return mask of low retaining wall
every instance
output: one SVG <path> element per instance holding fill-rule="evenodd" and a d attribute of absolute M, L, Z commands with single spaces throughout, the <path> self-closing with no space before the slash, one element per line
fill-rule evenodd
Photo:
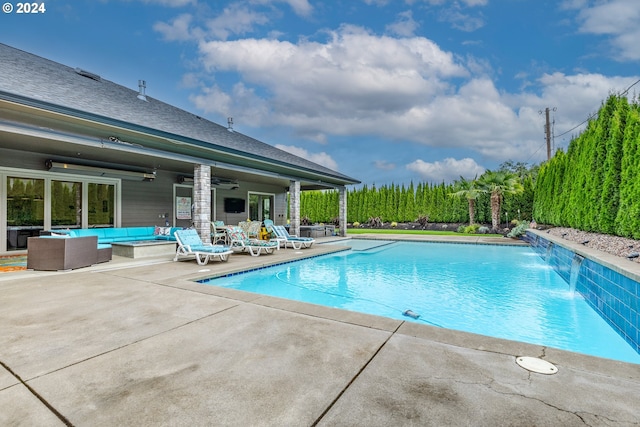
<path fill-rule="evenodd" d="M 527 231 L 524 240 L 570 284 L 575 282 L 575 291 L 580 293 L 592 308 L 616 330 L 639 354 L 640 352 L 640 285 L 636 276 L 632 273 L 624 274 L 598 262 L 592 255 L 583 251 L 577 252 L 566 243 L 550 237 L 546 237 L 538 232 Z M 572 264 L 577 271 L 573 271 L 575 276 L 571 277 Z"/>

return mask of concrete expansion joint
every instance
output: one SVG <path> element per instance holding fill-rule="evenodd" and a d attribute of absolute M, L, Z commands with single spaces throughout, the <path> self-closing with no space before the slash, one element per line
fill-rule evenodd
<path fill-rule="evenodd" d="M 351 386 L 356 380 L 365 370 L 369 365 L 377 356 L 380 352 L 387 344 L 391 338 L 395 335 L 398 330 L 403 322 L 401 322 L 399 326 L 395 329 L 379 347 L 363 365 L 358 371 L 345 386 L 336 396 L 315 421 L 310 425 L 313 427 L 317 425 L 326 415 L 331 409 Z"/>
<path fill-rule="evenodd" d="M 67 426 L 73 426 L 73 424 L 56 409 L 43 397 L 37 392 L 15 372 L 7 366 L 4 362 L 0 361 L 0 365 L 23 386 L 35 397 L 43 404 L 63 423 Z"/>

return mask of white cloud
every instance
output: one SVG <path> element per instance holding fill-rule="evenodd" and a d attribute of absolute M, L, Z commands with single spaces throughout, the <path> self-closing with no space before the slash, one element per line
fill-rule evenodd
<path fill-rule="evenodd" d="M 296 44 L 285 41 L 258 39 L 245 39 L 226 42 L 221 41 L 201 42 L 200 49 L 205 70 L 238 72 L 245 84 L 261 88 L 270 95 L 268 101 L 273 111 L 268 117 L 255 117 L 256 122 L 266 126 L 281 124 L 294 127 L 302 134 L 324 132 L 345 135 L 366 133 L 377 128 L 391 117 L 406 114 L 417 104 L 427 102 L 451 87 L 442 79 L 467 76 L 467 71 L 463 65 L 456 62 L 452 54 L 442 51 L 430 40 L 420 37 L 397 39 L 391 37 L 373 35 L 358 27 L 346 26 L 328 34 L 327 42 L 301 41 Z"/>
<path fill-rule="evenodd" d="M 172 20 L 171 23 L 158 22 L 154 24 L 153 29 L 158 32 L 161 33 L 164 39 L 170 41 L 186 41 L 194 38 L 190 28 L 192 20 L 192 15 L 188 14 L 181 14 Z"/>
<path fill-rule="evenodd" d="M 374 163 L 375 168 L 378 169 L 387 171 L 394 170 L 396 169 L 396 165 L 395 163 L 391 163 L 385 160 L 376 160 Z"/>
<path fill-rule="evenodd" d="M 461 31 L 470 32 L 474 31 L 484 26 L 484 19 L 480 16 L 473 16 L 467 13 L 463 13 L 459 8 L 454 6 L 443 10 L 440 14 L 440 20 L 452 24 L 452 27 Z"/>
<path fill-rule="evenodd" d="M 546 74 L 528 83 L 527 89 L 535 92 L 509 93 L 499 91 L 489 76 L 492 72 L 487 61 L 471 58 L 460 58 L 440 49 L 435 43 L 423 37 L 399 38 L 375 35 L 359 27 L 345 26 L 328 34 L 325 42 L 302 40 L 296 43 L 267 39 L 248 39 L 202 42 L 200 48 L 202 65 L 210 72 L 238 72 L 240 83 L 227 90 L 221 87 L 206 88 L 192 99 L 201 110 L 226 117 L 230 115 L 242 122 L 263 128 L 281 126 L 292 129 L 297 136 L 325 144 L 329 136 L 361 137 L 371 135 L 391 141 L 410 141 L 433 147 L 451 148 L 464 147 L 475 151 L 488 160 L 502 161 L 506 159 L 535 162 L 545 159 L 544 117 L 538 113 L 548 107 L 559 107 L 554 116 L 557 133 L 577 125 L 586 118 L 585 106 L 593 106 L 594 111 L 611 92 L 627 88 L 637 78 L 607 77 L 597 74 Z"/>
<path fill-rule="evenodd" d="M 312 15 L 313 9 L 311 5 L 308 0 L 251 0 L 251 3 L 260 4 L 282 3 L 286 3 L 293 9 L 294 13 L 300 16 L 304 17 L 308 17 Z"/>
<path fill-rule="evenodd" d="M 480 175 L 485 172 L 485 168 L 479 165 L 471 158 L 466 158 L 458 160 L 451 158 L 447 158 L 441 161 L 429 162 L 418 159 L 406 166 L 407 169 L 416 173 L 423 179 L 429 181 L 438 181 L 453 182 L 461 176 L 470 179 Z"/>
<path fill-rule="evenodd" d="M 292 154 L 305 159 L 326 167 L 334 171 L 338 171 L 338 165 L 336 161 L 328 154 L 326 152 L 312 153 L 305 149 L 299 147 L 288 145 L 284 145 L 278 144 L 274 146 L 281 150 L 286 151 Z"/>
<path fill-rule="evenodd" d="M 249 33 L 253 31 L 256 25 L 263 25 L 268 22 L 268 18 L 263 14 L 250 9 L 247 7 L 238 3 L 233 3 L 229 6 L 224 8 L 221 14 L 207 22 L 207 27 L 209 30 L 209 34 L 218 39 L 226 40 L 231 35 L 240 35 Z"/>
<path fill-rule="evenodd" d="M 416 30 L 418 29 L 419 25 L 413 18 L 412 11 L 408 10 L 399 14 L 395 22 L 391 24 L 387 25 L 386 30 L 390 33 L 395 34 L 402 37 L 407 37 L 414 36 Z"/>
<path fill-rule="evenodd" d="M 634 61 L 640 59 L 640 44 L 637 42 L 640 37 L 640 30 L 637 23 L 640 19 L 640 3 L 636 0 L 612 0 L 605 2 L 597 2 L 594 6 L 585 8 L 580 11 L 578 18 L 580 24 L 580 32 L 599 35 L 611 36 L 610 44 L 615 48 L 613 54 L 621 60 Z M 576 6 L 569 4 L 565 6 Z"/>
<path fill-rule="evenodd" d="M 143 3 L 158 4 L 165 6 L 172 7 L 181 7 L 189 5 L 195 5 L 197 2 L 197 0 L 142 0 Z"/>

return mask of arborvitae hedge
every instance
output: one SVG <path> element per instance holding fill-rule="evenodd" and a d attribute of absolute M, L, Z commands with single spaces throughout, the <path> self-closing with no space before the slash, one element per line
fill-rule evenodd
<path fill-rule="evenodd" d="M 599 110 L 597 118 L 590 121 L 585 131 L 571 141 L 566 154 L 559 150 L 554 157 L 541 166 L 536 183 L 534 203 L 534 217 L 538 222 L 558 226 L 567 226 L 583 230 L 640 238 L 640 186 L 638 174 L 640 167 L 640 108 L 636 99 L 629 101 L 625 96 L 611 95 Z"/>
<path fill-rule="evenodd" d="M 409 186 L 394 184 L 378 188 L 374 186 L 369 187 L 365 185 L 348 191 L 347 198 L 347 221 L 365 223 L 372 217 L 379 217 L 385 222 L 412 222 L 421 216 L 428 216 L 431 223 L 468 223 L 468 201 L 463 198 L 448 197 L 455 190 L 453 184 L 441 184 L 420 183 L 415 186 L 411 182 Z M 337 191 L 306 191 L 301 193 L 301 216 L 309 218 L 313 223 L 327 223 L 338 217 L 339 203 Z M 504 200 L 501 222 L 507 222 L 503 212 L 509 212 L 508 219 L 531 219 L 533 200 L 533 180 L 529 177 L 524 179 L 525 193 L 513 196 L 507 195 Z M 476 200 L 475 208 L 476 212 L 475 222 L 487 224 L 491 223 L 491 215 L 489 194 L 482 194 Z M 520 218 L 518 218 L 518 209 L 520 209 Z"/>

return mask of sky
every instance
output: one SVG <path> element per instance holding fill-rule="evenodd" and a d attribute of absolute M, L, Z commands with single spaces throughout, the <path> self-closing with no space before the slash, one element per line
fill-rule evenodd
<path fill-rule="evenodd" d="M 193 0 L 49 0 L 35 13 L 17 13 L 18 2 L 5 2 L 0 17 L 0 42 L 73 67 L 79 67 L 137 91 L 139 78 L 146 81 L 148 95 L 226 126 L 232 116 L 235 130 L 350 176 L 367 185 L 452 182 L 461 177 L 471 179 L 508 161 L 533 165 L 546 160 L 545 110 L 549 109 L 553 151 L 566 148 L 610 94 L 628 91 L 635 97 L 640 77 L 640 0 L 245 0 L 229 1 Z"/>

